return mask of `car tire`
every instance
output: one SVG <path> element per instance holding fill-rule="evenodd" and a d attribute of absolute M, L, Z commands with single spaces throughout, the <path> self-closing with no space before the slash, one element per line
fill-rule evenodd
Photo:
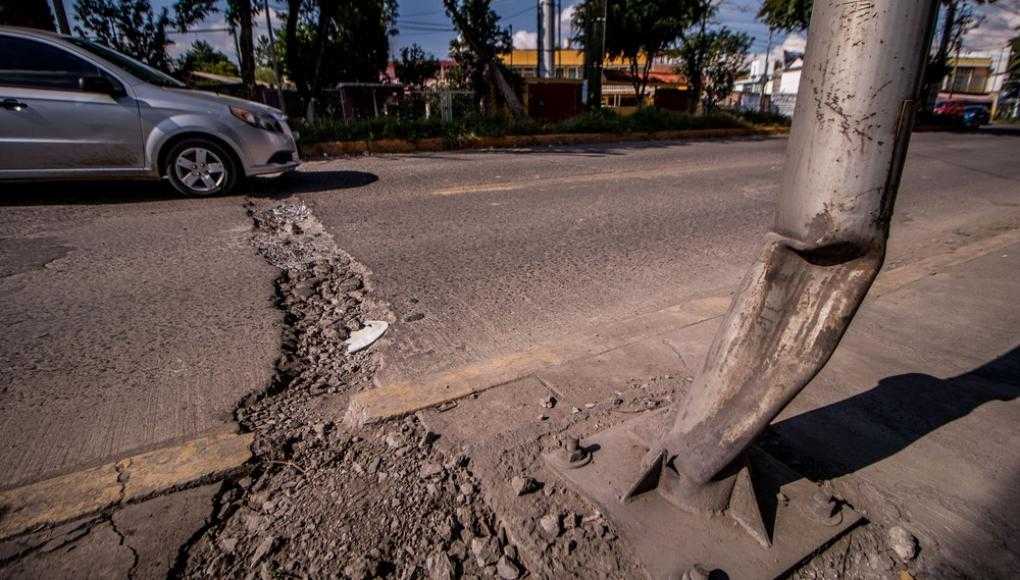
<path fill-rule="evenodd" d="M 197 138 L 183 140 L 173 145 L 165 157 L 164 174 L 169 180 L 174 189 L 183 195 L 196 197 L 228 194 L 235 188 L 240 178 L 240 168 L 232 155 L 222 146 L 212 140 Z"/>

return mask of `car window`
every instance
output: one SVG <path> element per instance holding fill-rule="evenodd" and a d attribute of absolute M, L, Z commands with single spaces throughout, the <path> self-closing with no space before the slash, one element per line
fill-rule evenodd
<path fill-rule="evenodd" d="M 185 85 L 173 78 L 143 63 L 100 44 L 80 38 L 70 38 L 66 40 L 74 45 L 114 64 L 142 80 L 157 86 L 177 88 L 185 88 Z"/>
<path fill-rule="evenodd" d="M 97 66 L 65 50 L 49 44 L 30 39 L 0 35 L 0 85 L 57 90 L 78 90 L 80 77 L 101 75 L 101 71 Z"/>

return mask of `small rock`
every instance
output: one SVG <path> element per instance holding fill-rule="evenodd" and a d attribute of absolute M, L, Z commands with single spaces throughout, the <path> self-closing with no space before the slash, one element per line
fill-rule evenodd
<path fill-rule="evenodd" d="M 396 449 L 402 447 L 406 444 L 406 440 L 404 438 L 400 433 L 389 433 L 385 438 L 385 442 L 389 448 Z"/>
<path fill-rule="evenodd" d="M 595 407 L 597 405 L 594 403 L 586 403 L 585 406 L 585 408 L 590 409 Z"/>
<path fill-rule="evenodd" d="M 552 395 L 548 395 L 542 399 L 541 403 L 543 407 L 548 408 L 554 408 L 558 400 Z"/>
<path fill-rule="evenodd" d="M 540 518 L 539 523 L 544 533 L 551 538 L 558 537 L 561 531 L 561 520 L 559 514 L 550 513 Z"/>
<path fill-rule="evenodd" d="M 221 539 L 219 543 L 221 550 L 226 553 L 229 554 L 233 553 L 236 548 L 238 541 L 236 538 L 231 537 L 227 537 Z"/>
<path fill-rule="evenodd" d="M 420 478 L 430 478 L 435 476 L 441 474 L 443 470 L 442 466 L 436 463 L 426 463 L 421 467 L 420 474 Z"/>
<path fill-rule="evenodd" d="M 253 568 L 267 555 L 272 548 L 275 542 L 275 536 L 267 536 L 260 542 L 253 555 L 249 566 Z"/>
<path fill-rule="evenodd" d="M 516 496 L 522 496 L 535 491 L 539 488 L 538 483 L 533 478 L 525 476 L 516 476 L 511 479 L 510 486 Z"/>
<path fill-rule="evenodd" d="M 581 410 L 577 407 L 572 407 L 571 412 L 573 414 L 581 413 L 580 412 Z"/>
<path fill-rule="evenodd" d="M 504 556 L 499 559 L 496 566 L 496 570 L 500 578 L 507 580 L 514 580 L 518 578 L 521 573 L 519 568 L 511 559 L 504 555 Z"/>
<path fill-rule="evenodd" d="M 428 568 L 429 576 L 430 580 L 452 580 L 456 577 L 454 565 L 447 553 L 439 552 L 429 558 L 426 564 Z"/>
<path fill-rule="evenodd" d="M 475 489 L 473 484 L 469 483 L 462 483 L 459 487 L 459 492 L 465 496 L 469 497 L 474 493 Z"/>
<path fill-rule="evenodd" d="M 888 534 L 889 546 L 903 562 L 914 559 L 917 555 L 918 549 L 917 539 L 909 532 L 900 526 L 895 526 L 890 528 Z"/>
<path fill-rule="evenodd" d="M 498 556 L 498 551 L 493 537 L 486 537 L 484 538 L 476 537 L 471 539 L 471 551 L 480 567 L 489 565 L 495 562 Z"/>

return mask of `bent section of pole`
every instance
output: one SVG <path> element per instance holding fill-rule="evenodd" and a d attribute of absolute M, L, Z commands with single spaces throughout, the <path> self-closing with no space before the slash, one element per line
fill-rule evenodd
<path fill-rule="evenodd" d="M 908 143 L 936 12 L 936 0 L 815 1 L 775 224 L 755 264 L 744 278 L 709 352 L 702 373 L 676 408 L 675 422 L 648 457 L 661 458 L 692 486 L 704 485 L 732 462 L 827 363 L 883 263 L 891 216 Z"/>

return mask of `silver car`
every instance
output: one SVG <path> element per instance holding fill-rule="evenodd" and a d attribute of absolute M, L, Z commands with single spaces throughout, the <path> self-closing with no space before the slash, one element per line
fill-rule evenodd
<path fill-rule="evenodd" d="M 82 39 L 29 29 L 0 27 L 0 180 L 28 180 L 66 178 L 166 178 L 180 192 L 189 196 L 227 193 L 247 176 L 284 173 L 300 165 L 295 139 L 281 110 L 241 99 L 187 89 L 183 84 L 159 71 L 101 45 Z"/>

